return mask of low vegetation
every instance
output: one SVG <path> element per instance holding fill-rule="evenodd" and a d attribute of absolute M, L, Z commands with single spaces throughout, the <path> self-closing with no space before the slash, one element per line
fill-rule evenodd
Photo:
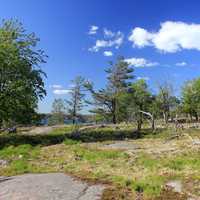
<path fill-rule="evenodd" d="M 87 181 L 104 183 L 110 185 L 109 189 L 104 192 L 103 199 L 112 199 L 114 195 L 116 199 L 132 199 L 137 193 L 137 191 L 143 191 L 144 199 L 159 199 L 159 195 L 166 195 L 166 192 L 163 192 L 164 185 L 170 180 L 181 180 L 184 185 L 184 192 L 188 192 L 199 195 L 200 187 L 199 189 L 200 178 L 199 167 L 200 169 L 199 150 L 198 146 L 193 146 L 191 142 L 184 136 L 177 140 L 166 140 L 169 136 L 167 130 L 160 131 L 156 133 L 152 133 L 148 130 L 142 134 L 142 138 L 135 140 L 126 140 L 127 136 L 131 133 L 131 127 L 125 128 L 122 127 L 118 130 L 124 130 L 120 133 L 120 137 L 116 136 L 116 142 L 126 142 L 128 147 L 132 145 L 135 148 L 112 148 L 113 140 L 115 135 L 116 127 L 107 127 L 92 129 L 86 129 L 81 132 L 81 136 L 72 138 L 73 132 L 73 128 L 69 127 L 54 130 L 50 133 L 45 135 L 36 135 L 20 134 L 14 135 L 0 134 L 1 141 L 6 139 L 6 146 L 1 146 L 0 155 L 0 159 L 8 162 L 7 166 L 2 166 L 0 172 L 0 176 L 7 176 L 26 173 L 51 172 L 64 172 L 75 176 Z M 187 130 L 191 136 L 196 136 L 199 132 L 196 130 Z M 174 193 L 167 191 L 168 195 Z M 21 137 L 19 140 L 17 137 Z"/>

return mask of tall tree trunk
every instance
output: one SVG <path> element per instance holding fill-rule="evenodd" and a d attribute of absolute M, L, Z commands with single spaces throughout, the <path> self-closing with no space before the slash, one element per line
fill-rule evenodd
<path fill-rule="evenodd" d="M 198 115 L 199 114 L 195 113 L 195 118 L 198 123 Z"/>
<path fill-rule="evenodd" d="M 167 112 L 163 112 L 163 117 L 165 124 L 168 124 L 168 113 Z"/>
<path fill-rule="evenodd" d="M 117 123 L 116 114 L 117 107 L 116 104 L 116 100 L 114 97 L 113 102 L 113 113 L 112 120 L 113 124 L 116 124 Z"/>
<path fill-rule="evenodd" d="M 137 131 L 140 132 L 142 127 L 142 122 L 139 118 L 139 120 L 137 120 Z"/>
<path fill-rule="evenodd" d="M 139 112 L 139 116 L 137 117 L 139 117 L 137 121 L 137 131 L 140 132 L 141 130 L 143 121 L 142 120 L 142 114 L 143 113 Z"/>
<path fill-rule="evenodd" d="M 112 121 L 114 125 L 115 124 L 117 123 L 116 120 L 116 114 L 114 112 L 113 117 Z"/>
<path fill-rule="evenodd" d="M 153 114 L 152 117 L 152 124 L 151 128 L 154 133 L 155 130 L 155 120 Z"/>
<path fill-rule="evenodd" d="M 77 116 L 76 111 L 76 101 L 74 102 L 73 111 L 73 126 L 76 122 L 76 114 Z"/>
<path fill-rule="evenodd" d="M 189 114 L 190 118 L 190 122 L 192 122 L 192 113 Z"/>
<path fill-rule="evenodd" d="M 73 119 L 72 123 L 73 121 L 73 126 L 76 122 L 76 111 L 74 110 L 73 117 L 72 121 Z"/>
<path fill-rule="evenodd" d="M 137 138 L 140 138 L 141 136 L 142 120 L 140 119 L 138 119 L 137 122 Z"/>

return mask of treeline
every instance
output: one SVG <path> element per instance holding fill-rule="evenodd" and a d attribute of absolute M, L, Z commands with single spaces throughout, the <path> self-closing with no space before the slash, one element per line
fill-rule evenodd
<path fill-rule="evenodd" d="M 196 79 L 186 82 L 182 88 L 181 96 L 179 98 L 173 95 L 172 85 L 166 83 L 158 86 L 158 92 L 154 95 L 149 89 L 147 83 L 143 80 L 136 80 L 133 68 L 127 63 L 123 57 L 119 57 L 115 62 L 110 62 L 106 72 L 107 82 L 104 88 L 97 90 L 94 85 L 85 78 L 78 76 L 72 82 L 72 87 L 69 94 L 70 98 L 66 100 L 56 99 L 53 104 L 51 123 L 61 123 L 63 113 L 67 114 L 74 124 L 83 116 L 83 111 L 88 104 L 90 109 L 92 121 L 97 123 L 102 122 L 107 123 L 136 122 L 138 130 L 140 130 L 145 120 L 149 119 L 153 130 L 155 119 L 163 119 L 166 124 L 171 120 L 178 117 L 185 117 L 191 120 L 195 119 L 198 121 L 200 110 L 200 79 Z M 46 94 L 43 78 L 47 75 L 41 69 L 41 65 L 45 62 L 46 56 L 43 50 L 36 48 L 39 40 L 34 33 L 29 33 L 23 28 L 22 24 L 15 20 L 3 21 L 0 27 L 0 128 L 3 126 L 12 126 L 15 124 L 29 124 L 36 123 L 42 119 L 41 115 L 38 115 L 37 111 L 38 101 L 44 98 Z M 87 99 L 88 93 L 91 98 Z"/>
<path fill-rule="evenodd" d="M 90 111 L 93 115 L 93 121 L 97 122 L 115 123 L 113 124 L 124 122 L 137 122 L 137 129 L 140 130 L 144 121 L 150 121 L 153 130 L 155 127 L 155 120 L 161 119 L 167 124 L 168 122 L 181 117 L 183 118 L 192 120 L 194 117 L 197 121 L 200 111 L 200 79 L 196 79 L 186 82 L 182 88 L 181 93 L 181 97 L 176 97 L 173 93 L 173 86 L 166 82 L 166 83 L 158 85 L 157 93 L 153 94 L 149 89 L 145 80 L 135 80 L 134 71 L 132 67 L 127 63 L 123 57 L 118 57 L 116 63 L 111 62 L 109 67 L 105 70 L 107 79 L 106 87 L 99 90 L 95 90 L 94 84 L 79 76 L 73 81 L 73 86 L 70 91 L 70 95 L 71 99 L 67 101 L 60 99 L 56 99 L 53 104 L 53 113 L 61 116 L 63 112 L 67 112 L 73 121 L 74 124 L 78 118 L 84 105 L 90 105 Z M 85 97 L 88 92 L 92 95 L 88 101 Z"/>

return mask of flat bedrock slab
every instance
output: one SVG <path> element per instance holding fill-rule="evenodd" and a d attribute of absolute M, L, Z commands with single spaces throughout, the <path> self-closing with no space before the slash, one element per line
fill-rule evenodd
<path fill-rule="evenodd" d="M 125 141 L 117 141 L 119 142 L 115 142 L 110 144 L 105 145 L 105 147 L 113 149 L 118 149 L 131 150 L 135 150 L 140 148 L 139 145 L 135 144 L 131 142 Z"/>
<path fill-rule="evenodd" d="M 100 200 L 102 193 L 105 188 L 103 185 L 88 185 L 87 183 L 76 180 L 71 177 L 66 175 L 62 173 L 49 173 L 47 174 L 29 174 L 17 176 L 9 177 L 1 177 L 0 182 L 0 199 L 5 200 Z"/>

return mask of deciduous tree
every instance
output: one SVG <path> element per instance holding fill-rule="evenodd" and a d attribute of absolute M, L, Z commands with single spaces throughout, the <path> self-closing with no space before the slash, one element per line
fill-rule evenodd
<path fill-rule="evenodd" d="M 37 44 L 39 40 L 34 33 L 28 34 L 23 27 L 22 24 L 17 21 L 13 20 L 9 20 L 7 21 L 3 21 L 0 30 L 0 122 L 4 122 L 13 121 L 20 123 L 27 122 L 31 120 L 31 113 L 35 114 L 35 111 L 37 107 L 38 100 L 43 98 L 46 94 L 44 86 L 43 77 L 46 76 L 40 67 L 42 63 L 45 63 L 45 59 L 46 57 L 43 51 L 37 48 Z"/>

